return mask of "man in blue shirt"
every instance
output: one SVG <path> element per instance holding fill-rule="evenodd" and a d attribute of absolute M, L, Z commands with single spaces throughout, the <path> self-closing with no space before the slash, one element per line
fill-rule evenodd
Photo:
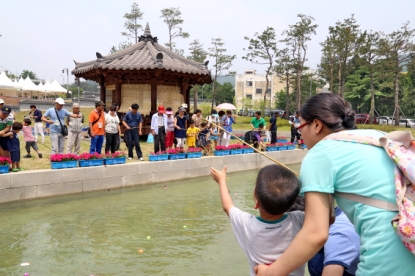
<path fill-rule="evenodd" d="M 30 118 L 34 119 L 35 120 L 34 129 L 34 137 L 38 143 L 38 135 L 40 132 L 42 139 L 42 144 L 44 144 L 45 140 L 44 132 L 43 130 L 42 113 L 41 111 L 37 109 L 36 105 L 32 105 L 30 106 L 31 112 Z"/>
<path fill-rule="evenodd" d="M 270 120 L 270 123 L 269 130 L 271 134 L 271 139 L 270 143 L 273 144 L 275 144 L 277 141 L 277 117 L 279 117 L 279 112 L 277 111 L 275 111 Z"/>
<path fill-rule="evenodd" d="M 128 158 L 130 161 L 133 157 L 133 148 L 135 145 L 137 157 L 142 161 L 143 161 L 142 153 L 139 141 L 139 135 L 142 135 L 142 124 L 143 120 L 141 115 L 138 111 L 139 105 L 135 103 L 131 105 L 131 111 L 125 114 L 123 120 L 123 124 L 126 129 L 124 136 L 126 138 L 128 149 Z"/>
<path fill-rule="evenodd" d="M 71 114 L 65 109 L 63 109 L 64 101 L 62 98 L 57 98 L 55 102 L 55 107 L 47 110 L 42 117 L 42 121 L 50 123 L 50 136 L 52 145 L 52 149 L 51 154 L 59 153 L 63 153 L 64 151 L 65 136 L 62 135 L 62 130 L 61 126 L 65 125 L 65 117 L 68 116 L 74 118 L 82 118 L 82 115 L 78 114 Z"/>

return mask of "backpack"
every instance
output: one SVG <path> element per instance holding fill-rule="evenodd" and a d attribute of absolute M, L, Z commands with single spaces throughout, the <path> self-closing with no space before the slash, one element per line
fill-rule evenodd
<path fill-rule="evenodd" d="M 371 198 L 349 193 L 343 193 L 335 192 L 336 196 L 367 205 L 391 211 L 398 211 L 398 214 L 390 221 L 396 233 L 400 238 L 407 249 L 415 255 L 415 142 L 410 131 L 397 131 L 386 134 L 380 139 L 368 136 L 359 136 L 356 132 L 348 131 L 341 131 L 341 132 L 330 134 L 323 140 L 333 140 L 349 142 L 360 143 L 384 148 L 389 157 L 394 161 L 395 165 L 394 171 L 396 191 L 396 200 L 397 204 L 393 204 L 382 200 Z"/>

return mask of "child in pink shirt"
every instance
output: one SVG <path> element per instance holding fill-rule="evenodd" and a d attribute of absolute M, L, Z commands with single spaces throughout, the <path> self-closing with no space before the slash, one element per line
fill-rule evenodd
<path fill-rule="evenodd" d="M 30 129 L 31 121 L 30 119 L 24 119 L 22 132 L 23 132 L 24 139 L 26 143 L 25 147 L 27 152 L 27 155 L 23 156 L 25 158 L 31 158 L 30 150 L 31 146 L 37 153 L 39 158 L 42 158 L 42 154 L 38 151 L 38 147 L 36 141 L 37 140 L 33 137 L 31 127 Z"/>

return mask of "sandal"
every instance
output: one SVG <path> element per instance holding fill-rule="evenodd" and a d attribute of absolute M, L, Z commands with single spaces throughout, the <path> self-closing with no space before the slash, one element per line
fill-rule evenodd
<path fill-rule="evenodd" d="M 18 172 L 21 170 L 18 168 L 14 168 L 10 171 L 13 172 Z"/>

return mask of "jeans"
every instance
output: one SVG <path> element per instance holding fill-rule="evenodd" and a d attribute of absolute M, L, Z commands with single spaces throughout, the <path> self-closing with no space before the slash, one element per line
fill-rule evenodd
<path fill-rule="evenodd" d="M 119 139 L 119 135 L 118 132 L 116 133 L 106 133 L 106 139 L 105 152 L 109 152 L 111 149 L 111 153 L 114 153 L 116 150 L 117 140 Z"/>
<path fill-rule="evenodd" d="M 36 122 L 34 126 L 34 137 L 36 140 L 36 142 L 40 142 L 38 140 L 38 133 L 40 133 L 42 138 L 42 144 L 44 144 L 45 140 L 45 138 L 43 128 L 43 123 L 41 122 Z"/>
<path fill-rule="evenodd" d="M 52 149 L 51 154 L 60 153 L 64 153 L 64 151 L 65 137 L 60 133 L 51 132 L 50 135 L 51 142 L 52 146 Z"/>
<path fill-rule="evenodd" d="M 90 154 L 92 154 L 96 152 L 99 154 L 101 154 L 101 151 L 104 139 L 104 135 L 96 135 L 93 137 L 91 137 Z"/>
<path fill-rule="evenodd" d="M 137 156 L 140 158 L 142 157 L 141 147 L 140 147 L 138 130 L 136 129 L 132 129 L 130 130 L 126 130 L 124 135 L 127 137 L 128 155 L 128 157 L 133 158 L 133 147 L 135 146 Z"/>
<path fill-rule="evenodd" d="M 66 153 L 72 153 L 72 149 L 74 148 L 74 149 L 73 153 L 78 154 L 80 153 L 81 140 L 82 136 L 82 132 L 71 132 L 71 130 L 68 134 L 68 138 L 66 150 Z"/>
<path fill-rule="evenodd" d="M 307 265 L 309 270 L 310 276 L 321 276 L 324 268 L 324 260 L 325 256 L 323 252 L 318 252 L 313 258 L 309 260 Z M 354 276 L 345 270 L 342 275 L 345 276 Z"/>
<path fill-rule="evenodd" d="M 270 143 L 273 144 L 275 144 L 277 141 L 277 130 L 273 131 L 271 131 L 271 139 Z"/>
<path fill-rule="evenodd" d="M 165 128 L 163 127 L 159 127 L 158 130 L 158 134 L 154 136 L 154 151 L 155 153 L 159 152 L 159 151 L 161 147 L 161 151 L 165 151 L 166 149 L 166 137 Z"/>

